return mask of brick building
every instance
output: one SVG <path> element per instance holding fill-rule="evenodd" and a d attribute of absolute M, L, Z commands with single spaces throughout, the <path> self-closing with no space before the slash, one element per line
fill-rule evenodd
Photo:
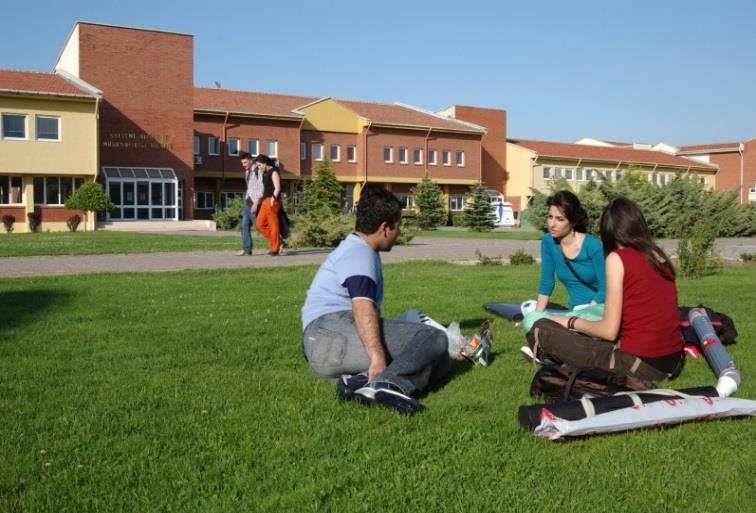
<path fill-rule="evenodd" d="M 719 166 L 716 184 L 717 190 L 724 191 L 735 189 L 739 190 L 738 197 L 740 203 L 756 202 L 756 138 L 743 142 L 730 142 L 688 146 L 682 146 L 677 149 L 677 155 L 683 156 Z"/>
<path fill-rule="evenodd" d="M 193 83 L 193 35 L 89 23 L 76 23 L 48 79 L 87 85 L 97 122 L 85 155 L 96 164 L 81 176 L 101 181 L 117 208 L 106 215 L 108 221 L 206 219 L 244 189 L 238 156 L 241 151 L 277 157 L 283 164 L 284 193 L 294 195 L 326 157 L 344 188 L 345 203 L 353 205 L 365 185 L 374 184 L 390 188 L 409 208 L 413 206 L 411 190 L 426 174 L 441 186 L 451 210 L 462 210 L 469 187 L 482 179 L 489 188 L 504 192 L 506 183 L 506 114 L 503 110 L 454 106 L 438 114 L 403 104 L 387 104 L 196 87 Z M 0 169 L 0 177 L 13 169 Z"/>

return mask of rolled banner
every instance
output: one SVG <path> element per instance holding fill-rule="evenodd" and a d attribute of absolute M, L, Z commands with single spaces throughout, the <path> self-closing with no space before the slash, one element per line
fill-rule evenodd
<path fill-rule="evenodd" d="M 569 436 L 573 437 L 624 431 L 646 427 L 655 427 L 678 424 L 692 420 L 708 420 L 718 418 L 742 416 L 756 416 L 756 401 L 736 398 L 710 397 L 697 397 L 699 398 L 666 400 L 625 408 L 575 421 L 565 420 L 545 412 L 540 423 L 532 433 L 536 436 L 554 440 Z"/>
<path fill-rule="evenodd" d="M 712 324 L 704 308 L 692 308 L 689 312 L 689 320 L 698 337 L 705 356 L 714 374 L 718 379 L 716 387 L 721 397 L 727 397 L 736 391 L 741 381 L 741 376 L 734 362 L 725 349 L 716 333 Z"/>
<path fill-rule="evenodd" d="M 624 392 L 604 397 L 588 398 L 546 404 L 526 405 L 520 406 L 518 413 L 518 419 L 521 427 L 533 431 L 542 421 L 542 417 L 546 414 L 569 421 L 578 420 L 632 406 L 665 400 L 696 397 L 717 397 L 718 393 L 715 387 L 705 386 L 677 390 L 669 389 L 663 389 L 633 392 Z"/>

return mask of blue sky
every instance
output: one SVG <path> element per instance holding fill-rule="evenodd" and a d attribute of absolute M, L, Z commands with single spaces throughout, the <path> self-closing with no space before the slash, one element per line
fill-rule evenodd
<path fill-rule="evenodd" d="M 756 138 L 756 1 L 667 0 L 622 2 L 588 1 L 382 0 L 374 3 L 358 0 L 304 1 L 144 1 L 37 0 L 31 3 L 14 2 L 0 9 L 0 68 L 50 72 L 76 20 L 181 32 L 195 35 L 195 85 L 212 86 L 216 80 L 226 88 L 352 99 L 390 103 L 397 101 L 436 111 L 455 103 L 500 108 L 508 112 L 508 136 L 571 142 L 583 137 L 681 145 Z"/>

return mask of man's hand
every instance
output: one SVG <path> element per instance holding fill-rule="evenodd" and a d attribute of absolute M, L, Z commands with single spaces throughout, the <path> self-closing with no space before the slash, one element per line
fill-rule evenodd
<path fill-rule="evenodd" d="M 250 212 L 253 214 L 255 214 L 257 211 L 257 201 L 254 201 L 251 206 L 250 208 Z"/>

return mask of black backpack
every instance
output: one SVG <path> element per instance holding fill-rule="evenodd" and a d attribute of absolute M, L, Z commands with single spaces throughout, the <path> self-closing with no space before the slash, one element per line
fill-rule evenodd
<path fill-rule="evenodd" d="M 724 345 L 735 344 L 738 333 L 735 327 L 733 320 L 728 316 L 719 312 L 714 311 L 709 308 L 699 304 L 697 307 L 687 307 L 683 306 L 679 307 L 680 317 L 680 329 L 685 343 L 700 346 L 700 342 L 696 334 L 694 329 L 690 324 L 688 316 L 689 312 L 692 308 L 704 308 L 710 320 L 716 334 Z"/>
<path fill-rule="evenodd" d="M 563 365 L 546 365 L 541 367 L 534 376 L 529 391 L 531 397 L 540 398 L 547 403 L 551 403 L 581 398 L 586 395 L 593 397 L 602 397 L 615 394 L 620 392 L 653 389 L 653 383 L 640 380 L 630 377 L 621 377 L 601 369 L 588 367 L 578 368 L 562 364 Z"/>

